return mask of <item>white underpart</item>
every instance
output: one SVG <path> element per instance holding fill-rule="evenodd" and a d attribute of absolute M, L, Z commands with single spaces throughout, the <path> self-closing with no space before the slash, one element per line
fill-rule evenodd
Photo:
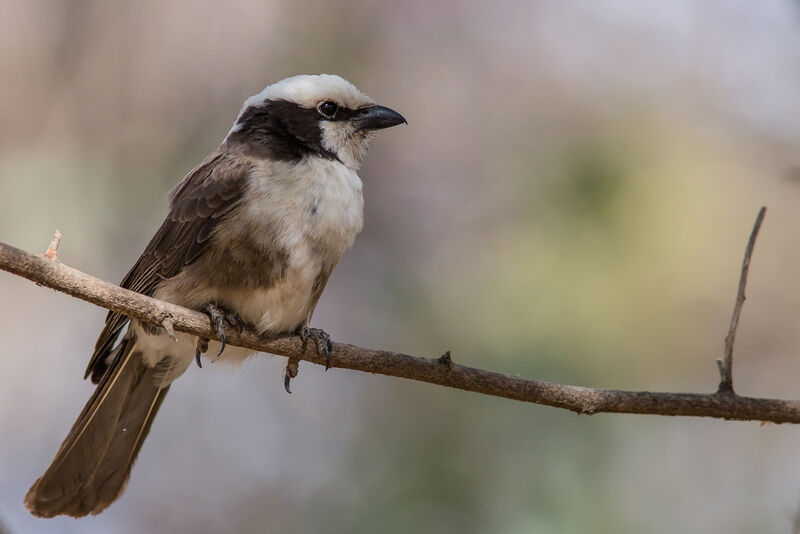
<path fill-rule="evenodd" d="M 358 131 L 355 125 L 347 121 L 320 121 L 320 128 L 322 132 L 322 143 L 325 148 L 336 154 L 343 163 L 352 169 L 358 170 L 363 159 L 366 154 L 372 134 L 364 131 Z"/>
<path fill-rule="evenodd" d="M 362 182 L 354 170 L 340 162 L 318 157 L 309 157 L 297 164 L 279 163 L 265 160 L 258 164 L 248 180 L 249 191 L 244 196 L 246 203 L 243 207 L 244 221 L 238 220 L 235 226 L 227 221 L 219 227 L 215 236 L 223 240 L 231 237 L 245 228 L 254 229 L 265 247 L 278 247 L 291 251 L 286 275 L 275 285 L 267 289 L 238 289 L 210 288 L 191 296 L 199 301 L 223 302 L 261 333 L 274 334 L 288 331 L 304 321 L 309 315 L 314 304 L 311 297 L 313 283 L 325 265 L 332 266 L 353 243 L 363 224 Z M 180 375 L 191 363 L 195 355 L 196 337 L 178 333 L 178 342 L 170 340 L 166 335 L 147 335 L 137 326 L 137 346 L 142 350 L 147 366 L 154 366 L 163 358 L 169 356 L 178 360 L 166 383 Z M 251 350 L 228 346 L 222 356 L 222 360 L 239 362 L 252 354 Z M 157 292 L 155 297 L 181 304 L 186 304 L 185 295 Z M 219 342 L 210 342 L 207 356 L 215 358 L 220 348 Z M 317 206 L 316 213 L 308 208 L 313 205 Z"/>
<path fill-rule="evenodd" d="M 309 313 L 311 287 L 325 264 L 335 264 L 345 250 L 351 247 L 363 224 L 362 182 L 356 173 L 339 162 L 317 157 L 310 157 L 295 165 L 264 161 L 251 177 L 244 214 L 255 227 L 267 220 L 272 222 L 259 237 L 263 239 L 261 244 L 266 247 L 277 247 L 292 251 L 285 277 L 271 289 L 243 290 L 235 295 L 220 295 L 226 301 L 235 300 L 238 313 L 246 320 L 255 324 L 260 333 L 282 333 L 302 322 Z M 231 229 L 223 226 L 220 230 L 220 236 Z M 274 221 L 279 221 L 276 235 Z M 316 213 L 309 208 L 316 204 Z"/>

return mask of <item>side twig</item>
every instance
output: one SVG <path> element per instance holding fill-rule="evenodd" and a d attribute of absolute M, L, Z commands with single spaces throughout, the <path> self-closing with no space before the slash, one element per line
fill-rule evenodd
<path fill-rule="evenodd" d="M 579 414 L 616 413 L 709 417 L 738 420 L 752 420 L 779 423 L 800 423 L 800 401 L 738 396 L 728 389 L 706 394 L 610 390 L 560 384 L 512 376 L 453 363 L 448 352 L 440 358 L 426 358 L 388 351 L 370 349 L 334 342 L 331 366 L 409 379 L 500 397 L 570 410 Z M 127 290 L 46 258 L 0 243 L 0 268 L 46 286 L 144 322 L 171 326 L 175 330 L 209 339 L 218 339 L 207 315 Z M 262 337 L 251 328 L 245 328 L 240 332 L 231 329 L 226 336 L 228 344 L 323 365 L 326 359 L 311 348 L 305 352 L 300 336 L 287 336 L 274 339 Z M 744 297 L 744 284 L 755 237 L 764 215 L 761 211 L 746 255 L 737 307 L 731 331 L 734 335 Z M 725 343 L 732 355 L 733 335 L 729 333 L 730 341 Z"/>
<path fill-rule="evenodd" d="M 44 256 L 52 260 L 57 260 L 57 253 L 58 247 L 62 238 L 62 235 L 59 230 L 55 230 L 54 236 L 50 243 L 48 249 L 44 252 Z"/>
<path fill-rule="evenodd" d="M 742 309 L 745 301 L 745 292 L 751 259 L 758 234 L 766 213 L 766 207 L 761 207 L 759 211 L 747 245 L 742 265 L 737 295 L 728 333 L 725 339 L 723 358 L 717 360 L 720 376 L 720 382 L 718 388 L 718 394 L 733 394 L 732 362 L 734 342 Z"/>

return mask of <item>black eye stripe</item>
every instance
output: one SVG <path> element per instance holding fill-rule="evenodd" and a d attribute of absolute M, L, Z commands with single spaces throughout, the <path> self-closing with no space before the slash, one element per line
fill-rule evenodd
<path fill-rule="evenodd" d="M 269 100 L 260 105 L 250 107 L 243 111 L 237 122 L 236 130 L 229 135 L 228 142 L 244 145 L 247 151 L 260 157 L 281 161 L 297 162 L 307 155 L 314 155 L 333 160 L 337 159 L 337 155 L 323 146 L 320 124 L 321 113 L 313 107 L 306 107 L 284 100 Z M 337 113 L 336 121 L 347 115 L 345 108 Z"/>
<path fill-rule="evenodd" d="M 263 104 L 250 107 L 243 111 L 237 121 L 235 130 L 227 138 L 229 143 L 240 143 L 251 153 L 276 160 L 296 162 L 300 160 L 306 155 L 313 154 L 327 159 L 338 160 L 337 155 L 323 146 L 320 120 L 340 122 L 345 122 L 359 116 L 363 111 L 364 107 L 354 109 L 339 106 L 334 102 L 330 102 L 337 107 L 332 118 L 325 117 L 318 107 L 330 101 L 322 101 L 315 107 L 308 107 L 284 100 L 266 100 Z"/>
<path fill-rule="evenodd" d="M 339 107 L 335 102 L 329 101 L 324 101 L 317 105 L 317 110 L 321 115 L 327 119 L 332 119 L 335 117 Z"/>

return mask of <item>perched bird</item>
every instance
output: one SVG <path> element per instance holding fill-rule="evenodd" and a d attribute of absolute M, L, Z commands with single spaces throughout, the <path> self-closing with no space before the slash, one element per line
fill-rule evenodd
<path fill-rule="evenodd" d="M 35 482 L 25 498 L 25 506 L 37 517 L 97 515 L 119 497 L 129 477 L 131 467 L 172 381 L 183 373 L 206 350 L 227 360 L 241 360 L 253 353 L 248 349 L 224 346 L 226 327 L 248 323 L 265 336 L 295 332 L 312 341 L 329 359 L 330 339 L 323 331 L 308 328 L 309 321 L 334 266 L 362 228 L 363 218 L 362 183 L 357 173 L 374 131 L 407 122 L 399 113 L 375 103 L 342 77 L 324 74 L 289 77 L 248 98 L 222 144 L 171 191 L 168 216 L 121 284 L 125 288 L 210 314 L 222 344 L 178 332 L 176 342 L 161 328 L 109 312 L 85 375 L 98 385 L 44 475 Z M 297 368 L 289 364 L 285 376 L 286 389 Z M 127 329 L 118 344 L 116 340 L 127 323 Z"/>

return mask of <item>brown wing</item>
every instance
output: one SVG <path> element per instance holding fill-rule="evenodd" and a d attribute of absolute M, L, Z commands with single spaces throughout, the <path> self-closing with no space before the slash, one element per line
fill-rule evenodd
<path fill-rule="evenodd" d="M 170 192 L 170 209 L 169 214 L 136 263 L 121 282 L 121 287 L 151 296 L 160 281 L 170 278 L 199 257 L 217 225 L 229 214 L 239 201 L 244 190 L 249 164 L 224 152 L 217 152 L 209 157 L 191 172 Z M 98 382 L 112 363 L 109 358 L 119 333 L 129 320 L 127 316 L 114 312 L 109 312 L 84 377 L 91 375 L 93 383 Z"/>

